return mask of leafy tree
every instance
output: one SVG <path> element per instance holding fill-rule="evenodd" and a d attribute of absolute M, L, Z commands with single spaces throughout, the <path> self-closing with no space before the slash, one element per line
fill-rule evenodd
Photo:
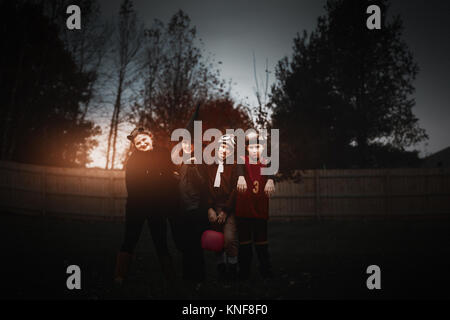
<path fill-rule="evenodd" d="M 79 71 L 73 57 L 58 36 L 58 27 L 44 15 L 42 5 L 31 1 L 15 2 L 5 1 L 0 3 L 0 32 L 3 45 L 0 62 L 0 98 L 3 104 L 0 112 L 1 158 L 7 160 L 49 165 L 73 167 L 74 166 L 83 166 L 90 161 L 88 154 L 90 150 L 97 143 L 91 138 L 100 131 L 94 124 L 81 118 L 82 111 L 79 105 L 86 102 L 90 79 L 88 74 Z"/>
<path fill-rule="evenodd" d="M 101 18 L 101 12 L 98 0 L 48 0 L 43 3 L 43 12 L 58 28 L 58 33 L 60 38 L 63 42 L 65 47 L 71 54 L 78 68 L 78 72 L 86 73 L 89 77 L 89 83 L 86 102 L 82 106 L 82 112 L 80 116 L 83 120 L 92 111 L 97 111 L 104 94 L 104 86 L 110 76 L 105 69 L 105 61 L 111 49 L 111 40 L 114 29 L 112 23 Z M 66 10 L 69 5 L 78 5 L 82 11 L 82 25 L 81 29 L 76 31 L 70 30 L 66 27 L 66 20 L 68 16 Z"/>
<path fill-rule="evenodd" d="M 243 129 L 244 131 L 254 126 L 253 122 L 249 115 L 248 111 L 240 104 L 236 104 L 230 97 L 221 97 L 223 98 L 211 99 L 204 102 L 201 106 L 199 113 L 199 118 L 202 122 L 202 126 L 203 132 L 211 128 L 215 128 L 225 133 L 226 129 Z"/>
<path fill-rule="evenodd" d="M 418 122 L 412 111 L 415 102 L 411 95 L 414 91 L 413 81 L 417 75 L 418 67 L 407 45 L 402 39 L 402 21 L 398 15 L 388 19 L 388 2 L 384 0 L 374 2 L 381 7 L 382 17 L 382 28 L 378 30 L 369 30 L 366 26 L 366 8 L 375 1 L 344 0 L 329 0 L 325 6 L 326 15 L 319 17 L 316 29 L 309 33 L 305 31 L 294 39 L 293 54 L 291 60 L 286 57 L 279 61 L 276 70 L 277 81 L 272 88 L 271 103 L 273 110 L 273 126 L 280 129 L 280 138 L 282 169 L 289 171 L 299 168 L 338 167 L 343 168 L 352 166 L 367 167 L 390 164 L 377 159 L 380 153 L 373 151 L 382 146 L 399 150 L 398 155 L 405 154 L 404 148 L 412 145 L 427 138 L 425 131 L 419 127 Z M 371 148 L 375 143 L 377 148 Z"/>

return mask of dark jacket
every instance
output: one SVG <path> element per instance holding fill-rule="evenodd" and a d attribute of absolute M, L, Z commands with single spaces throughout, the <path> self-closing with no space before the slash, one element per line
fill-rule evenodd
<path fill-rule="evenodd" d="M 195 164 L 185 164 L 183 163 L 179 169 L 179 187 L 181 206 L 181 210 L 185 212 L 199 209 L 203 209 L 206 207 L 206 203 L 205 199 L 207 190 L 206 185 L 207 180 L 201 167 L 203 165 Z"/>
<path fill-rule="evenodd" d="M 169 211 L 174 209 L 173 203 L 177 203 L 176 181 L 173 173 L 175 169 L 170 157 L 170 153 L 165 149 L 161 148 L 145 152 L 135 150 L 128 160 L 126 166 L 125 176 L 126 180 L 126 186 L 128 195 L 127 202 L 127 210 L 147 210 L 150 208 L 158 209 L 165 208 Z"/>
<path fill-rule="evenodd" d="M 232 214 L 235 212 L 236 198 L 236 190 L 238 177 L 242 175 L 243 177 L 245 168 L 241 165 L 235 164 L 224 164 L 224 171 L 221 175 L 221 182 L 220 187 L 214 187 L 214 182 L 216 175 L 218 164 L 214 163 L 214 164 L 205 166 L 206 175 L 208 179 L 207 183 L 208 187 L 208 195 L 207 202 L 208 208 L 212 208 L 216 210 L 220 208 L 228 214 Z"/>

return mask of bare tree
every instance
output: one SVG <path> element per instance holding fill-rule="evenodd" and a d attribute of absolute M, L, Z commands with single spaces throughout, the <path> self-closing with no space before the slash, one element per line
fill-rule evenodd
<path fill-rule="evenodd" d="M 122 100 L 124 91 L 131 85 L 128 79 L 132 76 L 133 70 L 131 70 L 131 66 L 135 60 L 142 44 L 143 28 L 139 24 L 132 0 L 124 0 L 121 6 L 119 14 L 117 48 L 117 55 L 115 60 L 116 80 L 115 99 L 113 112 L 110 123 L 110 128 L 109 132 L 105 168 L 109 168 L 114 169 L 116 154 L 116 147 L 118 127 L 121 120 L 119 116 L 122 108 Z"/>
<path fill-rule="evenodd" d="M 268 95 L 269 79 L 268 60 L 266 57 L 265 74 L 265 81 L 260 82 L 264 90 L 262 93 L 261 91 L 257 75 L 256 60 L 255 54 L 253 51 L 254 81 L 255 79 L 255 97 L 256 95 L 258 105 L 254 109 L 255 113 L 256 113 L 255 117 L 255 121 L 258 129 L 262 129 L 267 127 L 268 121 Z"/>
<path fill-rule="evenodd" d="M 75 32 L 71 31 L 66 28 L 62 28 L 61 33 L 62 39 L 73 56 L 77 65 L 79 72 L 88 72 L 91 79 L 87 94 L 87 100 L 83 107 L 83 111 L 81 115 L 81 119 L 85 118 L 94 99 L 97 93 L 102 87 L 107 77 L 101 70 L 108 51 L 111 45 L 111 39 L 114 29 L 112 23 L 108 21 L 101 21 L 100 6 L 96 0 L 82 0 L 78 2 L 82 9 L 83 17 L 82 21 L 83 27 Z"/>
<path fill-rule="evenodd" d="M 144 88 L 142 93 L 143 95 L 143 103 L 142 108 L 138 108 L 137 125 L 147 127 L 151 124 L 147 121 L 151 118 L 152 109 L 157 91 L 159 81 L 160 81 L 162 70 L 161 64 L 164 59 L 166 48 L 165 43 L 164 26 L 162 22 L 158 20 L 155 20 L 153 27 L 145 30 L 145 49 L 141 60 L 142 72 L 140 75 L 144 80 Z"/>
<path fill-rule="evenodd" d="M 214 68 L 214 63 L 205 58 L 203 51 L 196 36 L 196 28 L 191 26 L 189 17 L 182 11 L 178 11 L 166 25 L 157 19 L 150 29 L 146 30 L 145 35 L 146 39 L 141 62 L 142 66 L 140 76 L 143 81 L 143 88 L 137 95 L 129 120 L 133 123 L 150 127 L 156 138 L 161 138 L 162 143 L 166 141 L 172 130 L 183 125 L 192 109 L 196 103 L 224 93 L 224 82 L 219 79 L 219 71 Z"/>

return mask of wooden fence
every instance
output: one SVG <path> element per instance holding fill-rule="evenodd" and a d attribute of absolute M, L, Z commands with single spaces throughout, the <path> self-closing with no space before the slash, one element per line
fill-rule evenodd
<path fill-rule="evenodd" d="M 382 169 L 360 170 L 306 170 L 302 172 L 302 179 L 301 183 L 283 182 L 276 185 L 277 190 L 270 202 L 270 217 L 300 217 L 337 218 L 355 216 L 411 216 L 450 215 L 450 169 L 446 168 L 439 169 L 427 168 L 425 169 Z M 123 171 L 116 170 L 57 168 L 7 162 L 0 162 L 0 208 L 5 212 L 111 219 L 122 219 L 125 213 L 126 193 Z"/>

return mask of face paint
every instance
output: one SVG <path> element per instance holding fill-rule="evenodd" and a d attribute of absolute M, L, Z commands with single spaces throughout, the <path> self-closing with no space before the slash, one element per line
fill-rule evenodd
<path fill-rule="evenodd" d="M 148 151 L 153 149 L 153 144 L 152 140 L 150 136 L 146 134 L 140 134 L 136 136 L 134 140 L 135 147 L 140 151 Z"/>

